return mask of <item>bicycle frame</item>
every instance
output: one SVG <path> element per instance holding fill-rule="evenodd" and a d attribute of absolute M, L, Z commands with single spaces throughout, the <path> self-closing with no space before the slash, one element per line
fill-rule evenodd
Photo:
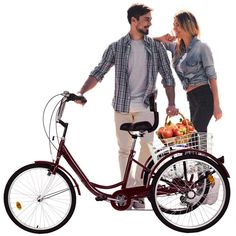
<path fill-rule="evenodd" d="M 131 168 L 133 162 L 145 169 L 147 168 L 135 159 L 134 160 L 135 152 L 135 147 L 137 139 L 140 136 L 136 134 L 132 135 L 133 141 L 129 156 L 127 162 L 125 173 L 122 181 L 111 185 L 102 185 L 95 183 L 91 182 L 75 160 L 67 148 L 65 144 L 65 139 L 68 126 L 68 123 L 66 123 L 61 120 L 57 121 L 64 127 L 63 135 L 59 143 L 59 146 L 57 151 L 57 155 L 55 163 L 43 161 L 36 161 L 36 163 L 46 163 L 52 165 L 52 173 L 55 174 L 57 169 L 61 169 L 65 172 L 71 177 L 75 184 L 78 190 L 79 195 L 80 194 L 79 185 L 69 172 L 59 165 L 61 157 L 63 157 L 79 178 L 80 180 L 89 191 L 96 196 L 98 200 L 115 200 L 112 195 L 99 190 L 100 189 L 113 189 L 121 186 L 121 189 L 117 191 L 123 191 L 130 197 L 146 197 L 149 191 L 149 186 L 143 186 L 137 187 L 127 188 L 127 184 Z"/>
<path fill-rule="evenodd" d="M 51 171 L 55 174 L 58 168 L 65 172 L 73 181 L 78 190 L 79 195 L 80 193 L 79 186 L 76 181 L 70 173 L 61 166 L 59 164 L 61 157 L 65 157 L 64 158 L 72 169 L 76 174 L 84 185 L 90 192 L 96 196 L 96 200 L 108 200 L 117 201 L 117 195 L 124 195 L 128 197 L 128 199 L 143 197 L 147 197 L 151 186 L 141 186 L 129 188 L 127 186 L 129 176 L 133 162 L 140 166 L 145 170 L 147 170 L 147 167 L 134 159 L 136 142 L 138 137 L 142 137 L 144 134 L 144 132 L 152 132 L 157 128 L 159 120 L 158 112 L 157 112 L 154 93 L 149 95 L 150 109 L 154 115 L 154 122 L 152 125 L 148 122 L 137 122 L 135 127 L 133 123 L 127 123 L 122 125 L 128 125 L 128 129 L 123 129 L 129 132 L 132 137 L 133 141 L 132 145 L 127 161 L 125 172 L 122 180 L 121 181 L 111 185 L 101 185 L 90 181 L 78 164 L 70 153 L 65 144 L 65 139 L 68 127 L 68 123 L 65 123 L 62 119 L 63 113 L 65 108 L 65 104 L 69 101 L 80 101 L 81 104 L 85 104 L 87 101 L 85 97 L 76 95 L 66 91 L 60 95 L 64 95 L 60 102 L 59 108 L 57 109 L 56 118 L 56 123 L 62 125 L 64 129 L 58 147 L 57 151 L 56 160 L 52 162 L 42 161 L 36 161 L 36 163 L 43 163 L 48 164 L 52 166 Z M 101 189 L 112 189 L 120 187 L 120 190 L 116 190 L 114 193 L 110 194 L 101 191 Z"/>

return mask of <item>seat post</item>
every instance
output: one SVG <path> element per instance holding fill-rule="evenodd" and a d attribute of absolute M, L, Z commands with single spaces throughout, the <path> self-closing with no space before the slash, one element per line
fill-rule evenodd
<path fill-rule="evenodd" d="M 131 150 L 133 150 L 134 152 L 136 143 L 138 136 L 139 138 L 143 137 L 145 132 L 141 131 L 140 130 L 138 134 L 134 134 L 131 132 L 128 133 L 131 135 L 131 136 L 133 140 L 132 143 Z"/>
<path fill-rule="evenodd" d="M 135 147 L 138 136 L 139 135 L 135 134 L 130 133 L 130 134 L 132 138 L 132 143 L 131 150 L 134 151 L 135 149 Z"/>

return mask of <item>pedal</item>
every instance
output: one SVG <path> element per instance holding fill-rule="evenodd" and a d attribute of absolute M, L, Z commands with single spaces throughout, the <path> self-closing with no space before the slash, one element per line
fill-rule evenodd
<path fill-rule="evenodd" d="M 151 208 L 139 208 L 135 209 L 134 208 L 130 209 L 126 209 L 129 211 L 153 211 L 153 209 Z"/>
<path fill-rule="evenodd" d="M 99 196 L 95 197 L 95 200 L 98 201 L 102 201 L 107 200 L 107 197 L 103 196 Z"/>

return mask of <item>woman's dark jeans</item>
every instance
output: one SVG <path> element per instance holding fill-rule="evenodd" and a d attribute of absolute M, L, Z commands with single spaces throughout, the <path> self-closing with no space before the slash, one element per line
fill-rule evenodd
<path fill-rule="evenodd" d="M 195 128 L 198 132 L 207 132 L 207 128 L 211 118 L 213 114 L 213 97 L 212 92 L 209 85 L 203 85 L 187 93 L 187 98 L 189 102 L 190 112 L 190 118 Z M 201 143 L 193 143 L 197 141 L 192 140 L 193 144 L 193 146 L 197 146 L 200 145 L 200 149 L 207 151 L 207 146 L 205 141 L 203 146 Z"/>

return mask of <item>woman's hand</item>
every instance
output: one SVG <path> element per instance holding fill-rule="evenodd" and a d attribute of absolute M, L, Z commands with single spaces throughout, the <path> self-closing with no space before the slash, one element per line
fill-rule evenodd
<path fill-rule="evenodd" d="M 169 34 L 166 34 L 162 36 L 158 37 L 154 37 L 153 39 L 157 41 L 160 41 L 164 43 L 168 43 L 173 42 L 176 38 L 177 37 L 170 35 L 172 34 L 167 33 Z"/>
<path fill-rule="evenodd" d="M 213 114 L 215 118 L 215 121 L 219 120 L 222 116 L 222 111 L 220 107 L 218 106 L 216 107 L 214 107 L 214 111 Z"/>

